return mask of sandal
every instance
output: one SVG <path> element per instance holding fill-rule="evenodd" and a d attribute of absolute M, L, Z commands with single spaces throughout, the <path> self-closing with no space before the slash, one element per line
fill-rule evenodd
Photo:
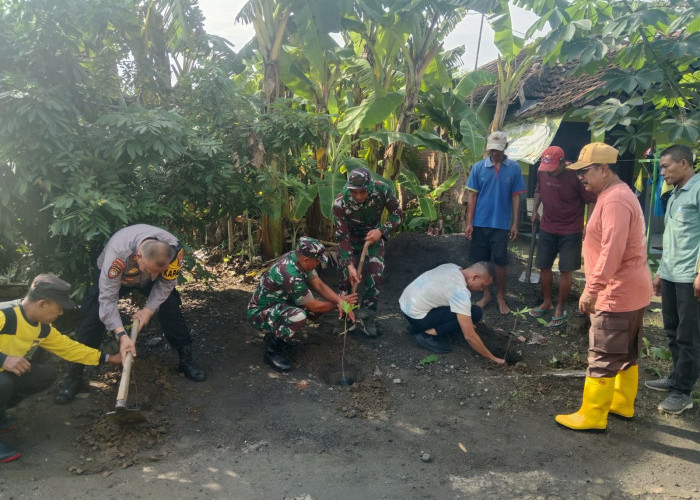
<path fill-rule="evenodd" d="M 551 328 L 563 326 L 567 321 L 568 315 L 568 311 L 564 311 L 563 315 L 560 317 L 553 317 L 552 320 L 546 325 Z"/>
<path fill-rule="evenodd" d="M 536 308 L 533 308 L 528 312 L 529 316 L 535 318 L 539 318 L 544 315 L 550 312 L 554 311 L 554 307 L 547 309 L 542 309 L 538 307 L 534 307 Z"/>

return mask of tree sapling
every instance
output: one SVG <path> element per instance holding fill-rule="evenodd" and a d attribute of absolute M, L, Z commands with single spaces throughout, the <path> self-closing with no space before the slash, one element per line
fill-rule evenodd
<path fill-rule="evenodd" d="M 344 328 L 341 334 L 344 336 L 343 341 L 343 345 L 341 357 L 341 372 L 342 376 L 338 383 L 340 385 L 345 386 L 349 386 L 353 384 L 354 380 L 351 378 L 345 376 L 344 365 L 344 357 L 346 344 L 347 332 L 348 332 L 347 325 L 348 313 L 359 307 L 356 305 L 352 305 L 346 301 L 342 301 L 342 307 L 344 314 Z"/>

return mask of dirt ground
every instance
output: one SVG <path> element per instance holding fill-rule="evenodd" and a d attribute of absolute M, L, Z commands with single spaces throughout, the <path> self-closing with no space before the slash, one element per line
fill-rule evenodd
<path fill-rule="evenodd" d="M 303 344 L 291 352 L 296 368 L 288 374 L 278 374 L 262 362 L 262 338 L 246 324 L 244 314 L 255 280 L 220 262 L 214 269 L 222 278 L 210 286 L 194 282 L 181 287 L 185 313 L 192 328 L 197 359 L 210 375 L 207 381 L 196 385 L 175 373 L 176 356 L 153 323 L 139 337 L 129 402 L 140 404 L 148 422 L 121 427 L 106 413 L 113 409 L 120 371 L 110 367 L 88 369 L 89 385 L 70 406 L 53 404 L 56 387 L 27 399 L 11 411 L 19 426 L 1 439 L 23 451 L 23 457 L 0 468 L 0 499 L 69 498 L 315 499 L 555 499 L 700 499 L 700 395 L 694 391 L 695 407 L 680 416 L 661 415 L 656 408 L 663 394 L 640 387 L 633 421 L 610 418 L 605 434 L 578 433 L 559 428 L 552 417 L 559 413 L 576 411 L 581 399 L 588 333 L 584 318 L 572 316 L 569 326 L 551 330 L 533 320 L 499 315 L 494 305 L 488 307 L 478 330 L 488 347 L 506 353 L 519 363 L 500 369 L 474 353 L 464 341 L 455 343 L 453 351 L 428 363 L 430 353 L 415 346 L 396 303 L 403 288 L 422 272 L 448 261 L 466 265 L 469 245 L 461 235 L 435 237 L 404 233 L 391 240 L 386 253 L 387 269 L 378 322 L 383 335 L 373 340 L 349 333 L 345 353 L 345 372 L 357 382 L 350 387 L 338 386 L 344 337 L 332 334 L 336 321 L 330 314 L 304 329 Z M 526 261 L 527 239 L 521 238 L 508 269 L 508 298 L 511 308 L 535 307 L 541 298 L 538 285 L 518 282 Z M 645 335 L 651 346 L 665 346 L 658 299 L 647 310 Z M 651 371 L 668 369 L 668 363 L 650 355 L 641 360 L 641 381 L 656 377 Z M 49 355 L 62 377 L 67 364 Z M 572 294 L 567 309 L 573 316 L 577 298 Z M 335 287 L 334 270 L 323 273 Z"/>

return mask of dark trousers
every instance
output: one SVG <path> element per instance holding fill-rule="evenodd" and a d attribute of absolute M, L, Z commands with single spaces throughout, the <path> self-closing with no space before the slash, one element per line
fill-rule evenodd
<path fill-rule="evenodd" d="M 671 392 L 689 394 L 697 380 L 700 370 L 700 303 L 694 296 L 693 283 L 677 283 L 661 279 L 661 285 L 663 322 L 673 360 L 673 371 L 671 375 Z"/>
<path fill-rule="evenodd" d="M 425 331 L 434 328 L 439 336 L 445 335 L 448 336 L 459 334 L 461 337 L 461 328 L 457 318 L 457 314 L 451 311 L 449 306 L 444 306 L 433 309 L 422 319 L 414 319 L 404 314 L 410 325 L 412 331 L 416 333 Z M 472 323 L 475 324 L 481 320 L 483 313 L 481 308 L 476 305 L 471 305 L 471 313 Z"/>
<path fill-rule="evenodd" d="M 181 297 L 174 288 L 170 295 L 160 306 L 156 314 L 164 335 L 172 347 L 177 350 L 192 343 L 190 332 L 181 309 Z M 97 278 L 81 304 L 81 321 L 76 331 L 75 340 L 94 348 L 99 348 L 106 329 L 99 316 L 99 281 Z M 135 290 L 147 297 L 151 290 L 153 282 L 144 287 L 121 287 L 119 293 L 121 297 Z"/>
<path fill-rule="evenodd" d="M 55 379 L 56 375 L 55 371 L 51 366 L 32 363 L 30 371 L 20 376 L 7 371 L 0 372 L 0 418 L 6 409 L 14 406 L 23 399 L 33 394 L 41 391 L 49 387 Z"/>

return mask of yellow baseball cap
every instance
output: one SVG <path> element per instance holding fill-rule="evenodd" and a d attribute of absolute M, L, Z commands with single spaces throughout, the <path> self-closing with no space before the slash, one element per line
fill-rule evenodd
<path fill-rule="evenodd" d="M 586 167 L 592 164 L 607 164 L 609 165 L 617 163 L 618 150 L 607 144 L 599 142 L 595 142 L 586 145 L 582 148 L 577 162 L 567 166 L 567 169 L 578 170 Z"/>

